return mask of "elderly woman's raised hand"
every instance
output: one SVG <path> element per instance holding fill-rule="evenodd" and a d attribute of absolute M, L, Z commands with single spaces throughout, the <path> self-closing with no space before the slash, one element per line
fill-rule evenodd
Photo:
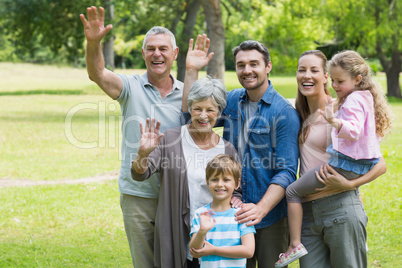
<path fill-rule="evenodd" d="M 203 35 L 199 35 L 198 34 L 197 39 L 193 49 L 193 46 L 194 40 L 190 39 L 189 43 L 189 47 L 186 59 L 186 66 L 187 70 L 194 70 L 198 72 L 199 71 L 207 65 L 212 58 L 214 54 L 212 51 L 209 55 L 208 52 L 210 44 L 210 40 L 204 33 Z"/>
<path fill-rule="evenodd" d="M 137 154 L 143 157 L 147 157 L 158 145 L 160 141 L 163 136 L 163 134 L 159 134 L 160 127 L 161 123 L 157 121 L 155 126 L 155 121 L 154 117 L 151 121 L 148 117 L 146 123 L 144 130 L 142 125 L 140 122 L 140 131 L 141 133 L 140 146 Z"/>
<path fill-rule="evenodd" d="M 82 14 L 80 14 L 80 18 L 84 27 L 84 30 L 87 41 L 89 43 L 93 42 L 98 43 L 101 41 L 112 28 L 112 25 L 110 24 L 105 27 L 104 24 L 104 17 L 105 13 L 104 8 L 100 7 L 99 8 L 99 12 L 98 14 L 98 9 L 94 6 L 92 6 L 87 8 L 87 16 L 88 20 L 86 20 L 85 16 Z"/>

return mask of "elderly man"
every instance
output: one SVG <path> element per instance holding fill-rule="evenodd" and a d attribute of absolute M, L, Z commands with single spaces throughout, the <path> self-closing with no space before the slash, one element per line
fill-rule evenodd
<path fill-rule="evenodd" d="M 135 159 L 139 146 L 140 134 L 139 123 L 145 124 L 147 118 L 156 118 L 162 122 L 161 132 L 168 128 L 180 126 L 180 111 L 182 99 L 182 92 L 183 84 L 175 79 L 171 74 L 172 65 L 178 55 L 179 49 L 176 45 L 175 37 L 168 29 L 161 27 L 154 27 L 148 31 L 143 44 L 142 53 L 147 69 L 146 73 L 141 76 L 135 74 L 131 75 L 116 74 L 106 69 L 102 53 L 101 41 L 112 28 L 112 25 L 104 26 L 104 8 L 87 7 L 87 20 L 83 14 L 80 15 L 87 41 L 86 57 L 87 71 L 90 79 L 96 83 L 108 96 L 119 102 L 122 113 L 122 154 L 120 174 L 118 182 L 121 195 L 120 200 L 126 234 L 129 244 L 134 267 L 154 267 L 154 225 L 159 193 L 159 181 L 157 175 L 143 183 L 134 181 L 131 177 L 130 171 L 131 161 Z"/>

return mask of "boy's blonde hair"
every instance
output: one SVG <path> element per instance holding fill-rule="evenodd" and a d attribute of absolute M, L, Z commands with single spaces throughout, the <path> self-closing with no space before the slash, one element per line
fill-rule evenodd
<path fill-rule="evenodd" d="M 336 53 L 329 62 L 329 69 L 337 66 L 349 73 L 354 78 L 361 74 L 362 79 L 360 83 L 356 86 L 354 90 L 369 90 L 373 97 L 374 103 L 374 111 L 376 123 L 376 133 L 381 137 L 383 137 L 389 133 L 391 128 L 391 117 L 392 113 L 384 93 L 381 86 L 373 80 L 372 70 L 359 53 L 351 50 L 347 50 Z M 341 99 L 337 99 L 335 108 L 339 109 L 346 97 Z"/>
<path fill-rule="evenodd" d="M 225 154 L 220 154 L 215 157 L 207 164 L 206 171 L 206 177 L 208 181 L 210 177 L 216 173 L 217 175 L 224 174 L 228 174 L 232 175 L 235 181 L 235 184 L 238 185 L 239 184 L 239 180 L 241 176 L 241 167 L 239 163 L 233 156 Z"/>

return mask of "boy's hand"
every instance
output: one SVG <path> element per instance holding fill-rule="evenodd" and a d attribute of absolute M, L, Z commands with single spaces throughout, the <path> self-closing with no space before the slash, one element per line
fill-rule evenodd
<path fill-rule="evenodd" d="M 211 210 L 210 210 L 200 214 L 200 229 L 199 231 L 205 232 L 205 233 L 212 229 L 214 226 L 216 222 L 216 220 L 211 216 L 216 214 Z"/>
<path fill-rule="evenodd" d="M 204 242 L 204 247 L 200 248 L 201 249 L 190 248 L 190 252 L 191 254 L 194 258 L 198 258 L 210 255 L 213 255 L 215 246 L 214 246 L 207 241 Z"/>

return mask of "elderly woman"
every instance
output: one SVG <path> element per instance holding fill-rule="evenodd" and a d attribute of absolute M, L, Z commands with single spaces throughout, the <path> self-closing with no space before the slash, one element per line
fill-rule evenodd
<path fill-rule="evenodd" d="M 188 250 L 191 217 L 196 209 L 210 203 L 212 199 L 207 187 L 205 177 L 205 169 L 209 161 L 217 155 L 222 154 L 227 154 L 237 157 L 237 153 L 233 146 L 211 130 L 226 104 L 227 92 L 221 80 L 206 77 L 198 80 L 192 86 L 188 98 L 188 105 L 192 122 L 179 128 L 167 130 L 164 134 L 160 135 L 159 130 L 160 123 L 148 120 L 144 132 L 141 125 L 141 136 L 140 145 L 137 156 L 133 162 L 131 172 L 134 180 L 145 180 L 156 172 L 160 172 L 161 182 L 159 200 L 155 225 L 155 267 L 198 267 L 198 260 L 193 259 Z"/>

